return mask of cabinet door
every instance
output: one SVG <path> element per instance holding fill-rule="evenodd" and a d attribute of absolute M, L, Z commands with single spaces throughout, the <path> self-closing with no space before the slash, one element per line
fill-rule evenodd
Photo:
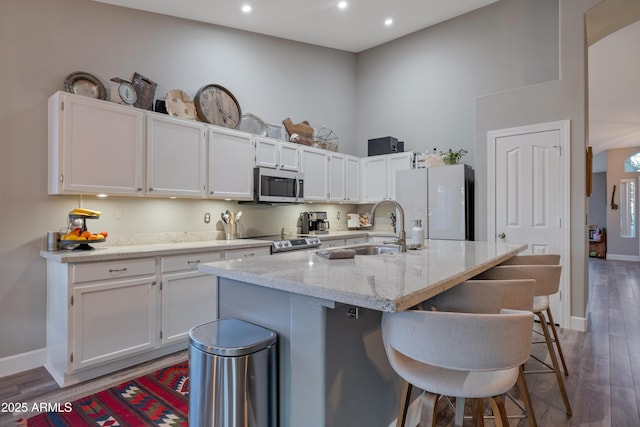
<path fill-rule="evenodd" d="M 400 153 L 387 155 L 387 178 L 387 198 L 395 200 L 396 194 L 396 172 L 400 170 L 406 170 L 411 169 L 412 154 L 410 151 L 405 153 Z"/>
<path fill-rule="evenodd" d="M 299 151 L 299 147 L 297 144 L 282 142 L 280 145 L 280 168 L 284 170 L 295 171 L 300 171 Z"/>
<path fill-rule="evenodd" d="M 327 174 L 328 164 L 326 150 L 315 149 L 313 148 L 305 147 L 301 149 L 301 169 L 304 174 L 304 201 L 327 201 L 329 193 Z"/>
<path fill-rule="evenodd" d="M 342 154 L 332 153 L 328 155 L 329 173 L 329 201 L 341 202 L 346 199 L 345 189 L 346 179 L 346 156 Z"/>
<path fill-rule="evenodd" d="M 157 289 L 155 276 L 137 279 L 103 283 L 85 286 L 76 286 L 73 291 L 72 313 L 73 333 L 73 350 L 71 366 L 75 370 L 99 364 L 153 348 L 158 343 L 157 322 Z"/>
<path fill-rule="evenodd" d="M 143 182 L 143 132 L 144 114 L 141 110 L 131 107 L 75 95 L 58 92 L 49 100 L 49 194 L 87 194 L 132 195 L 142 194 Z"/>
<path fill-rule="evenodd" d="M 147 118 L 147 194 L 189 197 L 205 197 L 206 193 L 206 150 L 206 127 L 193 122 L 171 118 L 165 115 L 159 115 L 151 113 Z"/>
<path fill-rule="evenodd" d="M 209 162 L 208 166 L 209 176 L 209 196 L 213 198 L 220 198 L 238 200 L 253 200 L 253 180 L 254 148 L 251 135 L 236 131 L 215 127 L 210 127 L 209 134 Z"/>
<path fill-rule="evenodd" d="M 162 308 L 162 344 L 187 339 L 189 330 L 194 326 L 213 321 L 217 319 L 217 277 L 210 275 L 192 271 L 163 275 L 161 288 Z"/>
<path fill-rule="evenodd" d="M 360 201 L 360 160 L 358 157 L 350 156 L 346 156 L 345 173 L 345 196 L 347 201 L 356 203 Z"/>
<path fill-rule="evenodd" d="M 373 157 L 368 157 L 363 160 L 362 183 L 363 193 L 362 202 L 367 203 L 372 203 L 380 201 L 387 198 L 387 165 L 385 156 L 371 156 Z"/>
<path fill-rule="evenodd" d="M 279 167 L 280 160 L 279 141 L 263 138 L 255 138 L 255 166 L 260 167 L 275 168 Z"/>

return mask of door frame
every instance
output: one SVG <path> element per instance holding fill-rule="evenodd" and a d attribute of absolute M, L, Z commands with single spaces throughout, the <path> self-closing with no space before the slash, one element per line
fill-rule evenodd
<path fill-rule="evenodd" d="M 562 246 L 560 263 L 563 271 L 561 278 L 560 288 L 561 296 L 560 301 L 562 312 L 553 319 L 563 327 L 571 327 L 570 314 L 571 288 L 570 284 L 571 272 L 570 268 L 571 262 L 570 233 L 571 227 L 570 218 L 570 120 L 557 121 L 489 131 L 487 131 L 487 239 L 491 241 L 496 239 L 495 213 L 495 205 L 496 198 L 495 189 L 495 160 L 496 142 L 498 138 L 547 131 L 560 131 L 560 169 L 559 173 L 560 181 L 560 194 L 561 234 L 560 241 Z"/>

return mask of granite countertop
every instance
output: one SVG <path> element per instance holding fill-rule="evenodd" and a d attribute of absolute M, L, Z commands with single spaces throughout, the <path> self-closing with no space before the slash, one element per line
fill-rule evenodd
<path fill-rule="evenodd" d="M 429 240 L 425 249 L 389 254 L 356 256 L 351 259 L 330 260 L 317 256 L 314 250 L 293 252 L 248 260 L 234 260 L 200 264 L 197 270 L 222 277 L 275 289 L 361 307 L 390 312 L 405 310 L 464 281 L 526 249 L 526 244 L 515 248 L 499 242 L 485 242 Z"/>
<path fill-rule="evenodd" d="M 62 263 L 92 262 L 147 257 L 184 254 L 247 248 L 270 247 L 272 242 L 268 240 L 263 240 L 258 237 L 254 238 L 246 238 L 228 241 L 211 239 L 182 241 L 153 241 L 152 237 L 144 236 L 149 240 L 143 243 L 119 244 L 112 245 L 108 242 L 102 243 L 86 242 L 95 249 L 86 251 L 62 250 L 54 251 L 40 250 L 40 257 Z M 361 230 L 333 231 L 328 234 L 318 234 L 317 238 L 330 240 L 338 238 L 374 236 L 382 235 L 386 236 L 393 235 L 386 232 L 369 232 Z M 182 233 L 171 234 L 168 238 L 180 238 Z M 166 239 L 167 235 L 160 235 L 157 239 Z"/>
<path fill-rule="evenodd" d="M 40 256 L 49 260 L 65 263 L 92 262 L 148 257 L 220 251 L 235 249 L 262 247 L 271 247 L 271 241 L 253 239 L 240 239 L 236 240 L 214 240 L 160 243 L 151 243 L 131 245 L 103 246 L 89 242 L 94 248 L 93 250 L 79 251 L 70 250 L 48 251 L 41 251 Z"/>

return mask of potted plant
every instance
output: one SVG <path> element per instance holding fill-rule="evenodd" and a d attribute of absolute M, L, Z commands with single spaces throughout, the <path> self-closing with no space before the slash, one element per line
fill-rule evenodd
<path fill-rule="evenodd" d="M 440 152 L 442 153 L 441 154 L 444 164 L 449 165 L 457 164 L 462 157 L 467 153 L 467 150 L 463 149 L 458 150 L 453 152 L 450 148 L 449 151 L 445 153 Z"/>

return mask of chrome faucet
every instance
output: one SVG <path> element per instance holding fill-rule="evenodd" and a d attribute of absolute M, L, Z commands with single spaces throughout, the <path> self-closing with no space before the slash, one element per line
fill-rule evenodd
<path fill-rule="evenodd" d="M 378 202 L 373 206 L 369 215 L 369 220 L 372 227 L 375 223 L 375 212 L 379 205 L 388 203 L 394 205 L 399 211 L 401 217 L 397 220 L 401 225 L 401 231 L 398 233 L 396 232 L 397 239 L 392 243 L 399 245 L 401 252 L 406 252 L 407 247 L 406 242 L 405 221 L 405 217 L 404 210 L 401 205 L 397 202 L 393 200 L 383 200 Z M 397 230 L 397 224 L 396 227 Z"/>

